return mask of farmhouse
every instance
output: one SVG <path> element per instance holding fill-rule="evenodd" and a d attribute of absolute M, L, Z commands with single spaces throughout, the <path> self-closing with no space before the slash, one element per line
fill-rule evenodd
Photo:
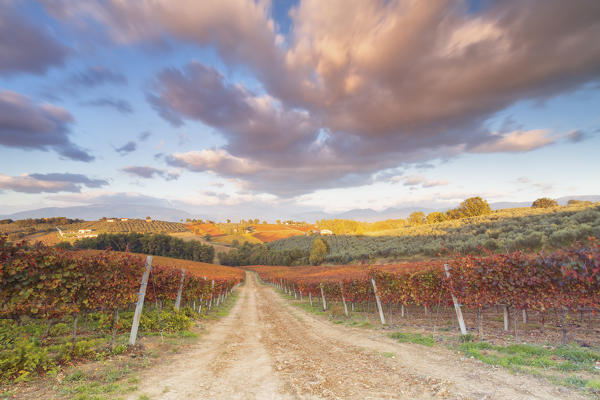
<path fill-rule="evenodd" d="M 121 218 L 120 221 L 128 221 L 128 218 Z"/>
<path fill-rule="evenodd" d="M 333 235 L 333 232 L 332 231 L 327 229 L 324 229 L 320 231 L 320 234 L 323 235 Z"/>
<path fill-rule="evenodd" d="M 82 234 L 90 234 L 92 231 L 92 229 L 81 229 L 77 231 L 79 232 L 77 233 Z"/>
<path fill-rule="evenodd" d="M 106 222 L 112 223 L 116 221 L 113 219 L 108 219 L 107 218 Z"/>

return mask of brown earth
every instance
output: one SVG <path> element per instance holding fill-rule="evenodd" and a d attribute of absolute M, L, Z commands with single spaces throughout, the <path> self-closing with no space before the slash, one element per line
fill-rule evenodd
<path fill-rule="evenodd" d="M 229 315 L 210 328 L 207 334 L 188 351 L 174 357 L 168 365 L 160 364 L 144 372 L 137 392 L 131 395 L 129 399 L 137 399 L 144 394 L 153 399 L 437 399 L 582 399 L 586 397 L 576 391 L 556 386 L 535 377 L 515 374 L 468 359 L 442 348 L 430 348 L 414 344 L 400 344 L 386 337 L 384 332 L 367 330 L 336 325 L 293 307 L 270 287 L 260 284 L 255 274 L 248 272 L 237 302 Z"/>

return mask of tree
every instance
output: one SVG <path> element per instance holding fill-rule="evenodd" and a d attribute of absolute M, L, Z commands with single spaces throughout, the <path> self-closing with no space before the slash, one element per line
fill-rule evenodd
<path fill-rule="evenodd" d="M 309 255 L 309 262 L 313 265 L 320 265 L 323 261 L 325 255 L 327 251 L 327 247 L 323 241 L 319 237 L 313 241 L 312 248 Z"/>
<path fill-rule="evenodd" d="M 230 221 L 232 220 L 228 219 L 226 220 L 227 224 L 230 224 L 232 222 Z"/>
<path fill-rule="evenodd" d="M 423 224 L 425 219 L 425 215 L 424 212 L 418 211 L 411 213 L 409 217 L 408 218 L 408 223 L 413 226 Z"/>
<path fill-rule="evenodd" d="M 543 197 L 545 198 L 539 198 L 535 200 L 532 204 L 531 208 L 549 208 L 553 207 L 558 206 L 558 203 L 554 200 L 549 198 Z"/>
<path fill-rule="evenodd" d="M 471 217 L 489 214 L 491 213 L 491 209 L 487 201 L 482 199 L 479 195 L 475 197 L 472 197 L 465 200 L 459 205 L 458 210 L 460 214 L 464 217 Z"/>
<path fill-rule="evenodd" d="M 435 211 L 427 215 L 425 222 L 428 224 L 432 224 L 442 222 L 448 219 L 448 216 L 444 213 Z"/>

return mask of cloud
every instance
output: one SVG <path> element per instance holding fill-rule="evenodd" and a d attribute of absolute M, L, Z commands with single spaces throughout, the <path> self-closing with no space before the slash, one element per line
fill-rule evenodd
<path fill-rule="evenodd" d="M 276 56 L 277 51 L 274 45 L 277 39 L 274 22 L 269 19 L 269 1 L 239 0 L 225 0 L 212 3 L 192 0 L 183 0 L 176 3 L 166 0 L 132 3 L 117 0 L 76 2 L 68 0 L 45 0 L 43 3 L 48 13 L 61 20 L 72 22 L 73 26 L 86 32 L 96 32 L 98 24 L 106 28 L 105 31 L 114 42 L 120 44 L 150 43 L 163 45 L 170 36 L 186 42 L 192 42 L 202 45 L 214 45 L 221 56 L 228 61 L 242 61 L 266 67 Z"/>
<path fill-rule="evenodd" d="M 515 131 L 503 134 L 497 133 L 492 135 L 493 138 L 487 142 L 475 146 L 470 151 L 478 153 L 513 152 L 525 152 L 537 149 L 556 142 L 556 137 L 552 136 L 550 132 L 546 130 L 531 130 L 529 131 Z"/>
<path fill-rule="evenodd" d="M 227 150 L 233 154 L 242 154 L 256 158 L 274 158 L 278 154 L 289 163 L 288 153 L 296 151 L 300 156 L 305 148 L 316 141 L 319 127 L 306 112 L 286 108 L 281 106 L 273 99 L 268 96 L 257 96 L 242 86 L 228 84 L 220 73 L 213 68 L 192 61 L 182 71 L 175 69 L 166 69 L 159 74 L 155 83 L 155 93 L 148 94 L 148 99 L 159 114 L 176 126 L 182 126 L 184 118 L 199 120 L 218 129 L 228 140 Z"/>
<path fill-rule="evenodd" d="M 120 147 L 119 147 L 114 150 L 122 156 L 126 155 L 136 150 L 137 149 L 137 145 L 134 141 L 130 141 Z"/>
<path fill-rule="evenodd" d="M 44 74 L 51 66 L 62 66 L 69 53 L 69 49 L 52 37 L 45 29 L 41 29 L 39 24 L 34 25 L 33 21 L 25 19 L 12 8 L 11 2 L 0 2 L 0 75 L 9 76 L 25 72 L 37 74 Z"/>
<path fill-rule="evenodd" d="M 530 178 L 524 176 L 517 178 L 516 182 L 520 184 L 528 186 L 530 188 L 534 189 L 534 191 L 540 191 L 546 193 L 550 192 L 555 189 L 555 184 L 551 183 L 543 182 L 535 182 L 530 179 Z"/>
<path fill-rule="evenodd" d="M 429 188 L 434 187 L 448 185 L 448 181 L 442 180 L 435 180 L 431 181 L 427 181 L 423 183 L 423 187 L 425 188 Z"/>
<path fill-rule="evenodd" d="M 138 136 L 138 140 L 143 142 L 144 141 L 145 141 L 150 137 L 152 133 L 148 131 L 142 131 Z"/>
<path fill-rule="evenodd" d="M 55 151 L 63 157 L 71 160 L 89 162 L 95 158 L 70 141 L 70 126 L 74 119 L 68 111 L 60 107 L 47 103 L 35 104 L 28 98 L 20 94 L 10 91 L 0 91 L 0 145 L 28 150 L 41 150 L 46 151 L 51 150 Z"/>
<path fill-rule="evenodd" d="M 114 109 L 122 114 L 130 114 L 133 112 L 133 108 L 129 102 L 125 100 L 108 97 L 104 97 L 81 103 L 83 105 L 99 107 L 109 107 Z"/>
<path fill-rule="evenodd" d="M 123 145 L 114 149 L 118 153 L 122 156 L 124 156 L 132 152 L 137 150 L 138 143 L 134 141 L 129 141 Z M 151 136 L 151 132 L 148 131 L 144 131 L 139 134 L 138 134 L 137 138 L 139 142 L 143 142 L 145 141 Z"/>
<path fill-rule="evenodd" d="M 448 182 L 444 180 L 430 180 L 421 175 L 415 175 L 407 176 L 397 175 L 389 178 L 388 181 L 393 183 L 397 183 L 402 182 L 404 186 L 413 187 L 419 187 L 428 188 L 440 186 L 448 185 Z"/>
<path fill-rule="evenodd" d="M 130 166 L 122 168 L 122 171 L 133 176 L 140 178 L 147 179 L 151 179 L 157 176 L 161 177 L 168 181 L 178 179 L 181 175 L 179 171 L 168 171 L 148 166 Z"/>
<path fill-rule="evenodd" d="M 247 160 L 233 156 L 222 149 L 208 149 L 199 151 L 192 151 L 185 153 L 174 153 L 166 159 L 167 163 L 173 166 L 186 168 L 191 171 L 199 172 L 210 171 L 217 171 L 221 174 L 232 176 L 237 176 L 252 175 L 260 171 L 265 169 L 265 167 Z"/>
<path fill-rule="evenodd" d="M 289 37 L 281 38 L 269 13 L 269 1 L 222 0 L 216 5 L 190 1 L 184 3 L 161 0 L 139 4 L 114 0 L 100 3 L 52 2 L 49 8 L 57 17 L 72 21 L 88 18 L 104 26 L 111 39 L 120 44 L 160 41 L 166 39 L 214 47 L 229 67 L 242 67 L 254 74 L 265 94 L 256 94 L 239 84 L 227 82 L 219 72 L 197 63 L 160 72 L 147 98 L 160 115 L 177 127 L 189 119 L 198 120 L 220 131 L 227 143 L 219 149 L 220 161 L 210 170 L 225 177 L 241 180 L 245 188 L 289 195 L 327 187 L 338 187 L 368 182 L 373 174 L 385 169 L 459 155 L 468 152 L 527 152 L 550 144 L 557 140 L 544 129 L 524 131 L 520 128 L 493 132 L 486 128 L 487 120 L 521 99 L 542 99 L 577 88 L 597 78 L 600 67 L 600 45 L 588 39 L 600 35 L 600 11 L 596 0 L 531 2 L 514 0 L 490 2 L 473 12 L 464 1 L 365 1 L 330 0 L 325 7 L 321 0 L 304 0 L 291 9 Z M 206 171 L 207 160 L 201 157 L 196 164 L 180 164 Z M 234 173 L 232 167 L 241 164 L 255 168 L 251 175 L 243 168 Z"/>
<path fill-rule="evenodd" d="M 68 84 L 72 87 L 79 87 L 90 88 L 106 84 L 114 84 L 123 85 L 127 83 L 127 79 L 123 74 L 111 70 L 105 67 L 98 65 L 87 68 L 87 69 L 81 72 L 72 75 L 68 80 Z"/>
<path fill-rule="evenodd" d="M 573 130 L 566 135 L 567 140 L 571 142 L 572 143 L 578 143 L 583 141 L 590 137 L 589 136 L 586 132 L 579 130 Z"/>
<path fill-rule="evenodd" d="M 97 179 L 91 179 L 86 176 L 81 174 L 61 173 L 57 173 L 41 174 L 37 173 L 35 174 L 27 174 L 19 176 L 11 176 L 0 174 L 0 189 L 6 189 L 24 193 L 37 193 L 76 192 L 80 192 L 83 186 L 90 188 L 98 188 L 108 185 L 107 180 Z"/>

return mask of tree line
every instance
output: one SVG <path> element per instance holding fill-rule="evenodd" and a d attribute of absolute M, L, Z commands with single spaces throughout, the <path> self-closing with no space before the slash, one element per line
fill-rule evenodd
<path fill-rule="evenodd" d="M 117 251 L 127 251 L 135 253 L 141 253 L 189 260 L 212 263 L 215 255 L 213 246 L 205 245 L 198 241 L 187 241 L 164 234 L 145 233 L 145 234 L 133 232 L 132 233 L 100 234 L 96 237 L 92 238 L 85 238 L 78 240 L 74 243 L 73 247 L 77 249 L 99 249 L 97 250 L 111 249 Z M 68 242 L 60 246 L 71 247 Z"/>

